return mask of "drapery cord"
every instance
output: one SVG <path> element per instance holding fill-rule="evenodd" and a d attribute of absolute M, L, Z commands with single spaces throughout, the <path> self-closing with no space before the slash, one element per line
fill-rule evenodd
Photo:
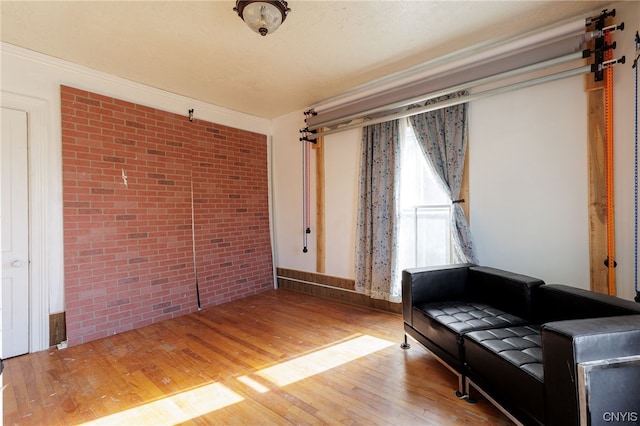
<path fill-rule="evenodd" d="M 191 220 L 192 242 L 193 259 L 194 265 L 195 284 L 197 303 L 198 310 L 201 310 L 201 302 L 199 284 L 197 265 L 196 247 L 195 226 L 195 218 L 194 195 L 193 174 L 193 170 L 191 170 L 190 184 L 191 194 Z"/>
<path fill-rule="evenodd" d="M 308 253 L 308 236 L 311 232 L 311 226 L 310 228 L 311 220 L 310 201 L 311 197 L 310 182 L 311 164 L 309 144 L 313 142 L 302 140 L 302 153 L 303 175 L 303 253 Z"/>

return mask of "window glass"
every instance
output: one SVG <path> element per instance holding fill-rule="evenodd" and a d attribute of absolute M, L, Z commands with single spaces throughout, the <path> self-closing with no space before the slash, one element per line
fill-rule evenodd
<path fill-rule="evenodd" d="M 432 169 L 418 144 L 412 128 L 407 122 L 407 126 L 402 126 L 404 131 L 401 137 L 401 160 L 400 203 L 401 215 L 400 220 L 398 265 L 400 270 L 415 267 L 447 264 L 452 263 L 451 252 L 451 204 L 448 194 L 444 189 L 440 179 Z"/>

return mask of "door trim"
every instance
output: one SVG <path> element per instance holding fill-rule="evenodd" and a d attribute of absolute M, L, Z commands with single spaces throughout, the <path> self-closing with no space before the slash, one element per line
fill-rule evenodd
<path fill-rule="evenodd" d="M 47 183 L 52 175 L 52 164 L 47 161 L 49 157 L 48 140 L 48 102 L 44 100 L 1 91 L 1 107 L 10 108 L 27 112 L 29 188 L 29 303 L 30 310 L 29 319 L 29 353 L 47 349 L 49 345 L 49 267 L 52 256 L 47 247 L 47 232 L 50 227 L 55 225 L 48 222 L 46 211 L 49 193 Z"/>

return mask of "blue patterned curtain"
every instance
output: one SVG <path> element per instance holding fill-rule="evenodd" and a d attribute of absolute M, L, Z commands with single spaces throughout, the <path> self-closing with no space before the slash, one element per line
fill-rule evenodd
<path fill-rule="evenodd" d="M 373 298 L 397 302 L 401 302 L 401 290 L 399 285 L 396 247 L 398 230 L 399 170 L 400 154 L 399 121 L 394 121 L 363 127 L 362 150 L 360 165 L 359 202 L 356 241 L 356 290 Z"/>
<path fill-rule="evenodd" d="M 442 180 L 452 200 L 458 200 L 460 194 L 467 142 L 467 103 L 440 109 L 413 116 L 409 118 L 417 139 L 427 160 Z M 462 209 L 459 203 L 453 203 L 453 233 L 452 237 L 454 255 L 456 263 L 472 262 L 477 264 L 477 259 L 469 226 Z M 456 94 L 426 102 L 429 104 L 460 95 Z"/>

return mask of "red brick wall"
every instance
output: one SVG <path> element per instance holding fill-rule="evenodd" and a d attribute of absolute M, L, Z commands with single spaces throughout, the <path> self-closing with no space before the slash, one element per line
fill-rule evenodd
<path fill-rule="evenodd" d="M 203 308 L 250 295 L 274 287 L 269 231 L 266 136 L 197 120 L 190 123 L 186 117 L 68 87 L 61 86 L 63 164 L 65 295 L 68 344 L 74 345 L 184 314 L 197 310 L 196 291 L 196 269 Z M 195 270 L 192 225 L 192 201 L 195 233 Z"/>

